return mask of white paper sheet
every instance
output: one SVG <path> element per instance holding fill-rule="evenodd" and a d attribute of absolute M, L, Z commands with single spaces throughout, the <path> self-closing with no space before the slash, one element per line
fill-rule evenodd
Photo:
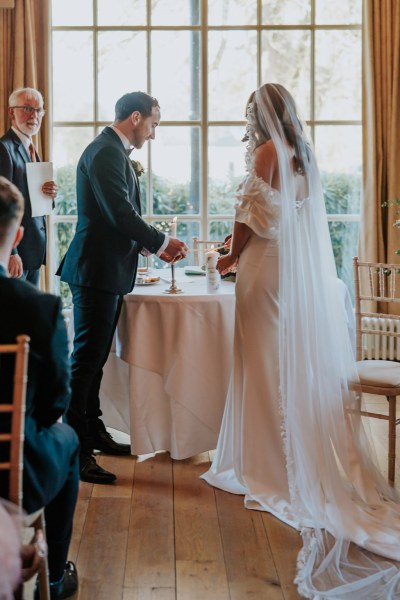
<path fill-rule="evenodd" d="M 26 163 L 27 180 L 32 210 L 32 217 L 48 215 L 51 214 L 52 210 L 53 202 L 51 198 L 43 193 L 41 189 L 45 182 L 53 180 L 53 164 L 50 162 L 34 162 L 30 163 Z"/>

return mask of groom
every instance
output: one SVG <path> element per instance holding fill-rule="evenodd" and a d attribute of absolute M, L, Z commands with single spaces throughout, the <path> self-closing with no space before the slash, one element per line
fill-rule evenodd
<path fill-rule="evenodd" d="M 68 283 L 72 293 L 75 334 L 71 368 L 72 397 L 67 421 L 76 430 L 81 442 L 80 467 L 80 479 L 92 483 L 110 484 L 116 479 L 115 475 L 101 468 L 93 457 L 93 449 L 116 455 L 131 453 L 129 445 L 116 443 L 107 431 L 101 419 L 99 395 L 103 367 L 107 359 L 118 320 L 124 295 L 133 289 L 136 274 L 138 253 L 155 253 L 168 263 L 186 257 L 187 247 L 184 242 L 166 235 L 145 222 L 141 217 L 140 193 L 138 180 L 128 156 L 133 148 L 141 148 L 145 142 L 155 138 L 155 131 L 160 121 L 160 108 L 156 99 L 143 92 L 134 92 L 123 95 L 115 104 L 115 122 L 105 129 L 84 151 L 77 168 L 77 195 L 78 221 L 75 235 L 58 271 L 62 280 Z"/>

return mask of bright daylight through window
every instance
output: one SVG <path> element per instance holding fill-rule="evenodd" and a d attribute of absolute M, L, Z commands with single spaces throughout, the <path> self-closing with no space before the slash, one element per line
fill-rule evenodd
<path fill-rule="evenodd" d="M 52 228 L 54 267 L 65 252 L 72 237 L 76 221 L 75 169 L 81 152 L 97 133 L 113 121 L 115 101 L 125 92 L 137 90 L 148 91 L 160 101 L 162 119 L 155 141 L 130 156 L 144 164 L 145 172 L 140 179 L 145 218 L 167 232 L 173 216 L 178 215 L 178 236 L 192 246 L 192 236 L 219 240 L 232 231 L 235 190 L 244 173 L 244 109 L 249 93 L 263 82 L 280 82 L 292 92 L 311 131 L 322 176 L 330 229 L 339 275 L 351 286 L 351 256 L 356 255 L 362 172 L 361 90 L 361 0 L 341 0 L 340 9 L 330 0 L 148 0 L 52 0 L 52 79 L 53 157 L 59 192 Z M 67 305 L 69 301 L 66 287 L 60 290 Z"/>

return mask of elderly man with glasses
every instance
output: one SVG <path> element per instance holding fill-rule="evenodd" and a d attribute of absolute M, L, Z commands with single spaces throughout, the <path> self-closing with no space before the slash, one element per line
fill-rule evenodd
<path fill-rule="evenodd" d="M 32 212 L 26 173 L 26 163 L 40 161 L 39 157 L 33 143 L 32 138 L 39 132 L 45 111 L 43 107 L 43 98 L 40 92 L 32 88 L 21 88 L 12 92 L 9 98 L 9 113 L 11 120 L 11 127 L 0 140 L 0 174 L 15 184 L 22 194 L 25 201 L 25 209 L 22 224 L 24 231 L 24 235 L 18 250 L 14 249 L 9 261 L 8 270 L 12 277 L 21 277 L 37 286 L 39 282 L 39 272 L 41 265 L 46 263 L 46 225 L 44 216 L 32 217 Z M 42 188 L 43 193 L 48 197 L 51 203 L 57 195 L 57 187 L 54 181 L 47 181 Z"/>

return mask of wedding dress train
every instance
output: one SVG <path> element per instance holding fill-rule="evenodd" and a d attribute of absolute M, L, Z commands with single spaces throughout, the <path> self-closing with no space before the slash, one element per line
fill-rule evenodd
<path fill-rule="evenodd" d="M 297 583 L 301 594 L 311 598 L 376 599 L 400 598 L 400 575 L 397 567 L 381 557 L 400 560 L 400 508 L 393 490 L 387 485 L 376 468 L 357 410 L 357 399 L 346 383 L 354 377 L 351 346 L 334 273 L 320 281 L 315 281 L 324 265 L 323 247 L 309 246 L 307 228 L 313 219 L 314 206 L 310 197 L 294 203 L 294 211 L 291 249 L 297 269 L 286 282 L 282 269 L 282 240 L 279 234 L 283 200 L 280 194 L 251 171 L 238 190 L 236 219 L 247 224 L 254 232 L 240 256 L 237 275 L 234 350 L 234 365 L 215 457 L 209 471 L 202 476 L 209 484 L 232 493 L 243 494 L 246 508 L 268 511 L 284 522 L 302 531 L 303 547 L 298 560 Z M 288 316 L 283 327 L 279 311 L 294 312 L 293 317 Z M 331 323 L 327 323 L 321 305 L 331 310 Z M 331 346 L 331 336 L 339 344 Z"/>

